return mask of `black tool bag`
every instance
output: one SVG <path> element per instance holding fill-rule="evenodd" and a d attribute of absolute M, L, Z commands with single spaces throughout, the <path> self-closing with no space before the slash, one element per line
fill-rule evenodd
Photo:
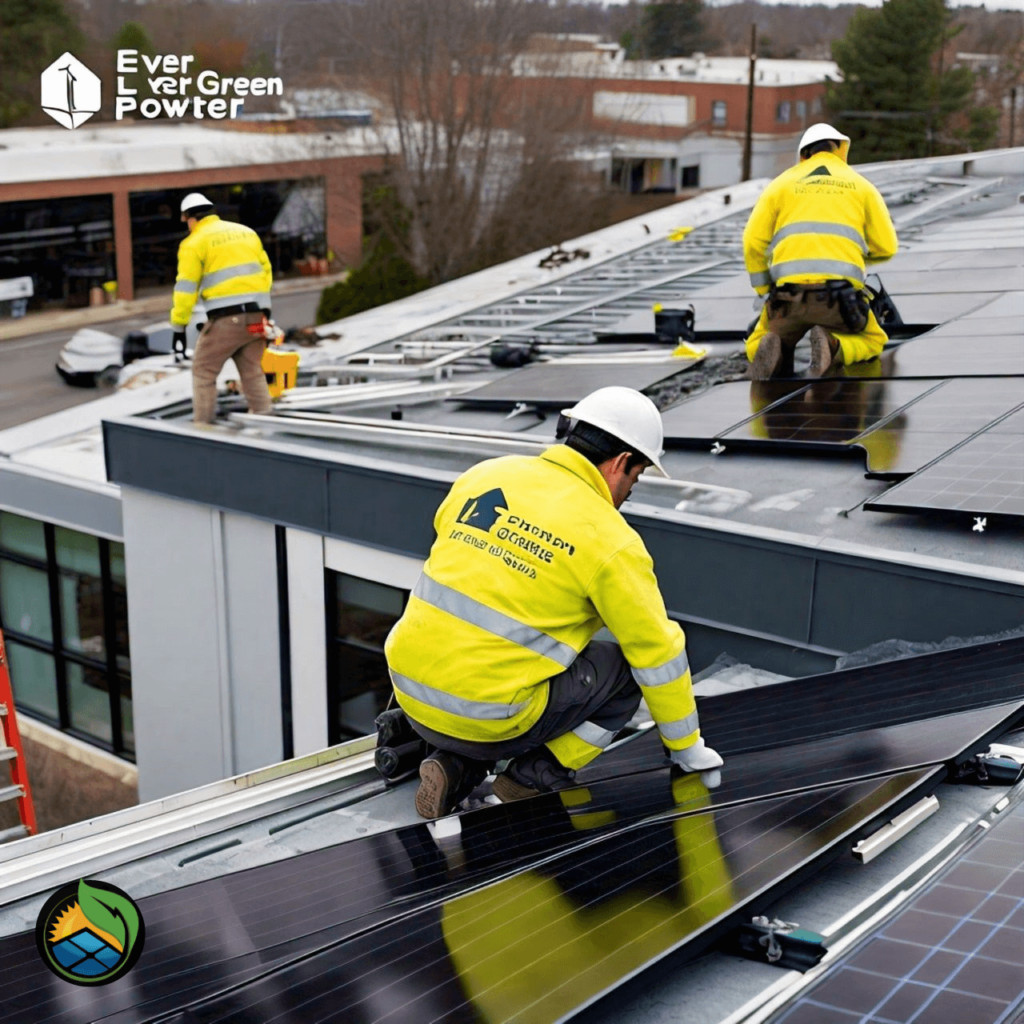
<path fill-rule="evenodd" d="M 400 708 L 394 708 L 381 713 L 375 720 L 378 733 L 375 754 L 375 767 L 388 784 L 392 784 L 416 774 L 420 764 L 427 754 L 427 745 L 415 731 Z"/>
<path fill-rule="evenodd" d="M 859 333 L 867 326 L 869 306 L 869 297 L 862 289 L 858 289 L 848 281 L 831 281 L 826 284 L 830 295 L 829 303 L 831 307 L 833 299 L 838 303 L 840 314 L 846 328 L 853 333 Z"/>
<path fill-rule="evenodd" d="M 903 326 L 904 322 L 893 300 L 884 287 L 878 275 L 871 275 L 869 279 L 872 283 L 865 286 L 870 302 L 870 307 L 880 325 L 884 328 Z"/>
<path fill-rule="evenodd" d="M 679 345 L 680 342 L 691 343 L 696 340 L 695 329 L 695 313 L 693 305 L 683 309 L 663 309 L 655 313 L 655 331 L 658 341 Z"/>

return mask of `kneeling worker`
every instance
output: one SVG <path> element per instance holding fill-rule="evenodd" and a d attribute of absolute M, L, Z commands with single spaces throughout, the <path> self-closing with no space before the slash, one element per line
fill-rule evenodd
<path fill-rule="evenodd" d="M 660 414 L 649 398 L 630 388 L 610 387 L 597 390 L 564 413 L 571 419 L 566 439 L 536 456 L 505 456 L 476 464 L 456 481 L 433 520 L 437 536 L 405 611 L 386 641 L 385 650 L 397 701 L 417 733 L 436 751 L 421 764 L 416 810 L 427 819 L 450 813 L 498 760 L 512 759 L 495 781 L 494 791 L 504 802 L 571 785 L 574 772 L 596 758 L 633 715 L 643 694 L 672 761 L 688 772 L 720 767 L 722 760 L 701 738 L 682 629 L 668 618 L 645 543 L 618 511 L 643 469 L 652 466 L 661 474 L 663 429 Z M 591 641 L 601 626 L 607 626 L 619 643 Z"/>
<path fill-rule="evenodd" d="M 835 363 L 853 364 L 877 357 L 888 339 L 869 307 L 864 286 L 866 264 L 881 263 L 897 253 L 897 236 L 884 201 L 874 185 L 847 165 L 850 138 L 821 122 L 807 129 L 799 144 L 799 162 L 772 181 L 757 201 L 744 231 L 744 256 L 754 291 L 768 297 L 756 327 L 745 343 L 753 379 L 766 381 L 791 364 L 793 349 L 810 327 L 811 376 L 821 376 Z"/>
<path fill-rule="evenodd" d="M 185 331 L 198 295 L 203 301 L 208 319 L 196 343 L 192 366 L 193 382 L 193 418 L 196 423 L 213 423 L 216 406 L 216 378 L 229 357 L 235 362 L 250 412 L 260 414 L 271 412 L 272 402 L 261 363 L 266 344 L 264 321 L 270 315 L 271 265 L 257 233 L 245 225 L 220 220 L 212 203 L 200 193 L 191 193 L 181 202 L 181 220 L 188 225 L 189 234 L 178 247 L 178 269 L 170 318 L 174 334 L 174 350 L 185 352 Z"/>

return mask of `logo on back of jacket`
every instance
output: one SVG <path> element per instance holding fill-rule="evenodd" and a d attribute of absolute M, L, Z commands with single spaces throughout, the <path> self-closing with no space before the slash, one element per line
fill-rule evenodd
<path fill-rule="evenodd" d="M 799 179 L 795 189 L 796 193 L 836 193 L 840 190 L 856 190 L 857 186 L 855 182 L 833 176 L 825 164 L 821 164 Z"/>
<path fill-rule="evenodd" d="M 554 563 L 560 554 L 573 556 L 575 545 L 539 525 L 511 512 L 508 502 L 501 488 L 494 488 L 482 494 L 467 499 L 456 519 L 456 523 L 469 529 L 453 529 L 449 534 L 449 539 L 459 541 L 499 559 L 508 567 L 531 579 L 537 579 L 537 570 Z"/>

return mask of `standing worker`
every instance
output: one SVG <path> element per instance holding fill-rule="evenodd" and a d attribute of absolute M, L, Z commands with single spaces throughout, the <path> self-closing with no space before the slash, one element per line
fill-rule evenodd
<path fill-rule="evenodd" d="M 244 225 L 220 220 L 212 203 L 200 193 L 190 193 L 181 202 L 181 221 L 188 224 L 189 234 L 179 245 L 177 275 L 170 318 L 175 352 L 185 351 L 186 329 L 198 294 L 203 301 L 208 319 L 197 341 L 192 363 L 193 385 L 193 418 L 196 423 L 213 423 L 216 406 L 216 378 L 228 358 L 235 360 L 242 388 L 251 413 L 263 414 L 271 411 L 272 403 L 261 362 L 266 345 L 265 322 L 270 315 L 271 264 L 255 231 Z"/>
<path fill-rule="evenodd" d="M 436 751 L 422 762 L 415 808 L 428 819 L 450 813 L 499 760 L 513 758 L 494 782 L 494 792 L 504 802 L 570 786 L 575 772 L 599 755 L 635 712 L 643 694 L 671 760 L 688 772 L 720 767 L 722 760 L 701 738 L 682 629 L 668 618 L 645 543 L 618 511 L 642 471 L 651 465 L 662 475 L 662 417 L 649 398 L 630 388 L 608 387 L 597 390 L 563 413 L 570 419 L 566 439 L 538 455 L 487 459 L 458 478 L 434 517 L 436 539 L 404 613 L 387 637 L 385 651 L 397 701 L 412 727 Z M 618 643 L 591 641 L 604 624 Z"/>
<path fill-rule="evenodd" d="M 745 344 L 754 380 L 767 380 L 792 363 L 792 350 L 810 327 L 811 376 L 822 376 L 833 364 L 854 364 L 877 357 L 888 339 L 871 310 L 865 286 L 865 265 L 886 261 L 897 252 L 897 236 L 884 201 L 874 185 L 847 165 L 850 138 L 825 123 L 809 126 L 798 144 L 799 162 L 769 184 L 754 207 L 743 235 L 745 263 L 756 293 L 768 296 L 757 325 Z"/>

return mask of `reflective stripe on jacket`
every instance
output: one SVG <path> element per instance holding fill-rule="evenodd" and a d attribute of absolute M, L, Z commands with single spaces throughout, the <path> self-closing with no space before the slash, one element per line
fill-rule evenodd
<path fill-rule="evenodd" d="M 178 254 L 178 270 L 173 295 L 173 305 L 170 317 L 171 325 L 181 327 L 188 324 L 197 297 L 201 296 L 207 311 L 251 301 L 255 302 L 262 308 L 269 308 L 272 279 L 271 265 L 256 232 L 242 224 L 223 221 L 215 214 L 200 220 L 194 231 L 180 243 Z"/>
<path fill-rule="evenodd" d="M 885 261 L 897 253 L 897 236 L 884 200 L 871 182 L 851 169 L 837 153 L 818 153 L 786 171 L 770 183 L 754 207 L 744 231 L 744 257 L 752 285 L 759 294 L 765 294 L 771 284 L 803 284 L 844 278 L 863 286 L 866 264 Z"/>
<path fill-rule="evenodd" d="M 682 629 L 668 618 L 644 542 L 613 506 L 608 486 L 594 465 L 565 445 L 555 445 L 537 457 L 504 457 L 480 463 L 458 478 L 435 516 L 436 539 L 404 613 L 387 638 L 385 650 L 398 702 L 411 718 L 438 732 L 470 741 L 493 742 L 519 737 L 537 721 L 548 702 L 548 679 L 568 667 L 603 624 L 618 640 L 668 748 L 685 749 L 700 736 Z M 599 728 L 588 723 L 548 745 L 563 764 L 573 769 L 593 759 L 611 739 Z"/>

